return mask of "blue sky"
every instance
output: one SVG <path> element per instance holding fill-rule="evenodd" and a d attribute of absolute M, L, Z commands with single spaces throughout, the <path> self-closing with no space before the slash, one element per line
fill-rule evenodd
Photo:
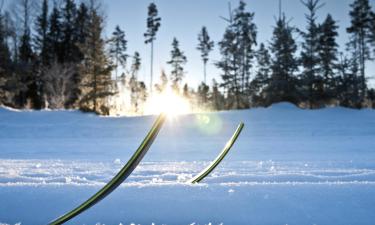
<path fill-rule="evenodd" d="M 187 72 L 185 78 L 186 81 L 193 86 L 197 85 L 203 79 L 202 64 L 199 51 L 196 50 L 197 42 L 197 35 L 203 25 L 206 26 L 211 37 L 216 43 L 221 40 L 224 31 L 227 24 L 220 16 L 228 17 L 228 0 L 155 0 L 162 20 L 155 44 L 155 61 L 154 68 L 156 80 L 158 79 L 161 69 L 165 69 L 168 74 L 171 68 L 165 63 L 170 59 L 171 42 L 174 36 L 180 41 L 181 48 L 187 56 L 188 62 L 185 68 Z M 150 65 L 149 52 L 150 46 L 144 44 L 143 34 L 146 28 L 147 7 L 151 1 L 149 0 L 112 0 L 105 2 L 105 6 L 107 15 L 107 22 L 106 34 L 110 35 L 116 25 L 119 24 L 121 28 L 125 30 L 128 41 L 128 51 L 130 55 L 135 51 L 139 51 L 141 55 L 143 65 L 139 77 L 149 83 L 149 75 Z M 258 28 L 258 43 L 263 42 L 267 43 L 270 39 L 275 21 L 275 16 L 278 15 L 278 0 L 246 0 L 248 10 L 255 13 L 254 21 Z M 349 5 L 353 0 L 325 0 L 325 5 L 318 13 L 318 22 L 320 22 L 326 17 L 327 13 L 331 13 L 333 17 L 340 25 L 339 31 L 340 35 L 338 42 L 343 50 L 348 37 L 345 30 L 349 25 L 350 21 L 348 16 Z M 306 26 L 304 15 L 306 10 L 299 0 L 284 0 L 282 6 L 283 11 L 290 20 L 290 24 L 302 29 Z M 207 68 L 208 74 L 208 80 L 215 78 L 220 80 L 220 72 L 212 63 L 221 58 L 216 44 L 214 49 L 210 56 L 210 61 Z M 368 74 L 373 73 L 375 67 L 373 61 L 367 66 L 369 67 Z M 237 7 L 239 1 L 230 1 L 233 8 Z M 301 38 L 296 35 L 297 41 L 302 42 Z M 370 1 L 374 6 L 374 0 Z"/>

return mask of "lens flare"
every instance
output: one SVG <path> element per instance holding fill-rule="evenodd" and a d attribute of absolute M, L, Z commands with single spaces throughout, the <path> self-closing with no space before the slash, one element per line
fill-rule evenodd
<path fill-rule="evenodd" d="M 204 133 L 209 135 L 213 135 L 218 133 L 222 130 L 223 124 L 223 123 L 221 119 L 218 115 L 209 113 L 205 114 L 197 114 L 196 117 L 196 125 L 200 131 Z"/>
<path fill-rule="evenodd" d="M 182 114 L 188 114 L 192 112 L 192 109 L 190 104 L 188 100 L 180 96 L 174 92 L 170 89 L 168 89 L 161 93 L 153 94 L 148 100 L 145 105 L 144 112 L 147 115 L 153 115 L 162 113 L 166 113 L 167 114 L 171 117 L 175 117 Z"/>

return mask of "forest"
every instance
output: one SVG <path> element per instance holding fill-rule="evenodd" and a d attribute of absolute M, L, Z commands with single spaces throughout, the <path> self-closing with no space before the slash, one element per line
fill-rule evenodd
<path fill-rule="evenodd" d="M 251 12 L 251 5 L 241 1 L 230 11 L 227 21 L 227 26 L 220 40 L 211 40 L 208 28 L 202 24 L 201 30 L 197 35 L 196 51 L 200 51 L 205 80 L 197 87 L 192 87 L 183 81 L 188 74 L 183 68 L 188 62 L 178 39 L 174 37 L 170 51 L 170 60 L 165 62 L 170 71 L 162 71 L 158 74 L 150 70 L 150 84 L 146 84 L 138 75 L 142 63 L 153 62 L 153 48 L 157 41 L 158 30 L 163 24 L 162 18 L 155 3 L 150 3 L 146 11 L 144 41 L 150 48 L 151 57 L 142 59 L 138 52 L 129 53 L 125 32 L 119 25 L 107 39 L 104 34 L 105 14 L 102 2 L 93 0 L 82 1 L 74 0 L 62 0 L 60 4 L 46 0 L 15 0 L 9 5 L 4 4 L 4 0 L 0 0 L 0 105 L 20 109 L 78 109 L 105 115 L 116 114 L 116 109 L 122 106 L 127 114 L 138 115 L 144 114 L 144 106 L 150 97 L 157 93 L 162 93 L 169 89 L 173 93 L 188 101 L 194 111 L 210 111 L 266 107 L 278 102 L 290 102 L 302 108 L 313 109 L 331 106 L 340 106 L 354 108 L 375 108 L 375 90 L 371 85 L 371 76 L 366 68 L 367 63 L 375 60 L 375 12 L 368 0 L 353 0 L 348 13 L 351 23 L 346 29 L 349 38 L 345 47 L 345 52 L 341 52 L 337 42 L 339 23 L 328 13 L 321 24 L 317 22 L 317 13 L 325 3 L 320 0 L 301 0 L 305 8 L 306 26 L 302 28 L 294 26 L 281 10 L 275 21 L 272 35 L 266 43 L 257 43 L 257 26 L 254 22 L 255 13 Z M 216 76 L 221 78 L 206 81 L 206 66 L 211 61 L 221 72 Z M 219 48 L 221 57 L 218 59 L 210 59 L 210 53 L 215 48 Z M 296 40 L 297 36 L 301 38 L 302 42 Z"/>

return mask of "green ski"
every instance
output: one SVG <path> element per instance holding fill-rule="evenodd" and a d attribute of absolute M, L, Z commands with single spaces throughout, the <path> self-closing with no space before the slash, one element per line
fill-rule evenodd
<path fill-rule="evenodd" d="M 221 152 L 210 165 L 206 167 L 203 171 L 190 180 L 189 183 L 198 183 L 211 173 L 219 164 L 224 158 L 227 154 L 233 145 L 236 141 L 242 130 L 244 126 L 244 123 L 241 122 L 234 133 L 230 140 L 227 142 L 225 146 Z"/>
<path fill-rule="evenodd" d="M 158 134 L 165 120 L 165 115 L 161 114 L 154 123 L 151 129 L 136 151 L 130 159 L 122 169 L 116 174 L 114 178 L 110 181 L 101 189 L 95 194 L 83 203 L 74 209 L 64 215 L 49 223 L 49 225 L 59 225 L 64 223 L 78 215 L 89 208 L 93 206 L 108 195 L 113 191 L 130 175 L 140 162 L 147 152 Z"/>

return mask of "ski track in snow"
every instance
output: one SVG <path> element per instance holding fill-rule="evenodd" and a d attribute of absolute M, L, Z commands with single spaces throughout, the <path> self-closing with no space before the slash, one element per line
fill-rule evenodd
<path fill-rule="evenodd" d="M 290 104 L 282 103 L 265 108 L 182 116 L 173 121 L 167 121 L 149 152 L 131 176 L 115 191 L 105 199 L 66 224 L 106 225 L 160 225 L 164 224 L 173 225 L 286 225 L 374 225 L 375 197 L 375 110 L 354 110 L 337 107 L 318 110 L 301 110 Z M 109 118 L 73 111 L 13 111 L 0 107 L 0 225 L 36 225 L 45 224 L 83 202 L 102 187 L 116 174 L 131 156 L 152 124 L 155 117 Z M 245 127 L 238 140 L 222 163 L 202 183 L 193 185 L 185 183 L 209 164 L 217 155 L 230 137 L 240 121 L 245 122 Z"/>
<path fill-rule="evenodd" d="M 232 186 L 267 185 L 327 185 L 364 184 L 375 185 L 375 169 L 367 168 L 362 168 L 349 162 L 325 162 L 285 162 L 263 161 L 241 161 L 237 162 L 222 163 L 210 176 L 206 178 L 201 186 L 211 185 Z M 52 185 L 61 186 L 65 185 L 90 186 L 103 186 L 121 169 L 122 165 L 117 159 L 113 163 L 54 160 L 0 160 L 0 186 L 45 186 Z M 140 165 L 121 187 L 133 186 L 137 187 L 179 185 L 190 185 L 186 182 L 207 166 L 209 162 L 142 162 Z"/>

